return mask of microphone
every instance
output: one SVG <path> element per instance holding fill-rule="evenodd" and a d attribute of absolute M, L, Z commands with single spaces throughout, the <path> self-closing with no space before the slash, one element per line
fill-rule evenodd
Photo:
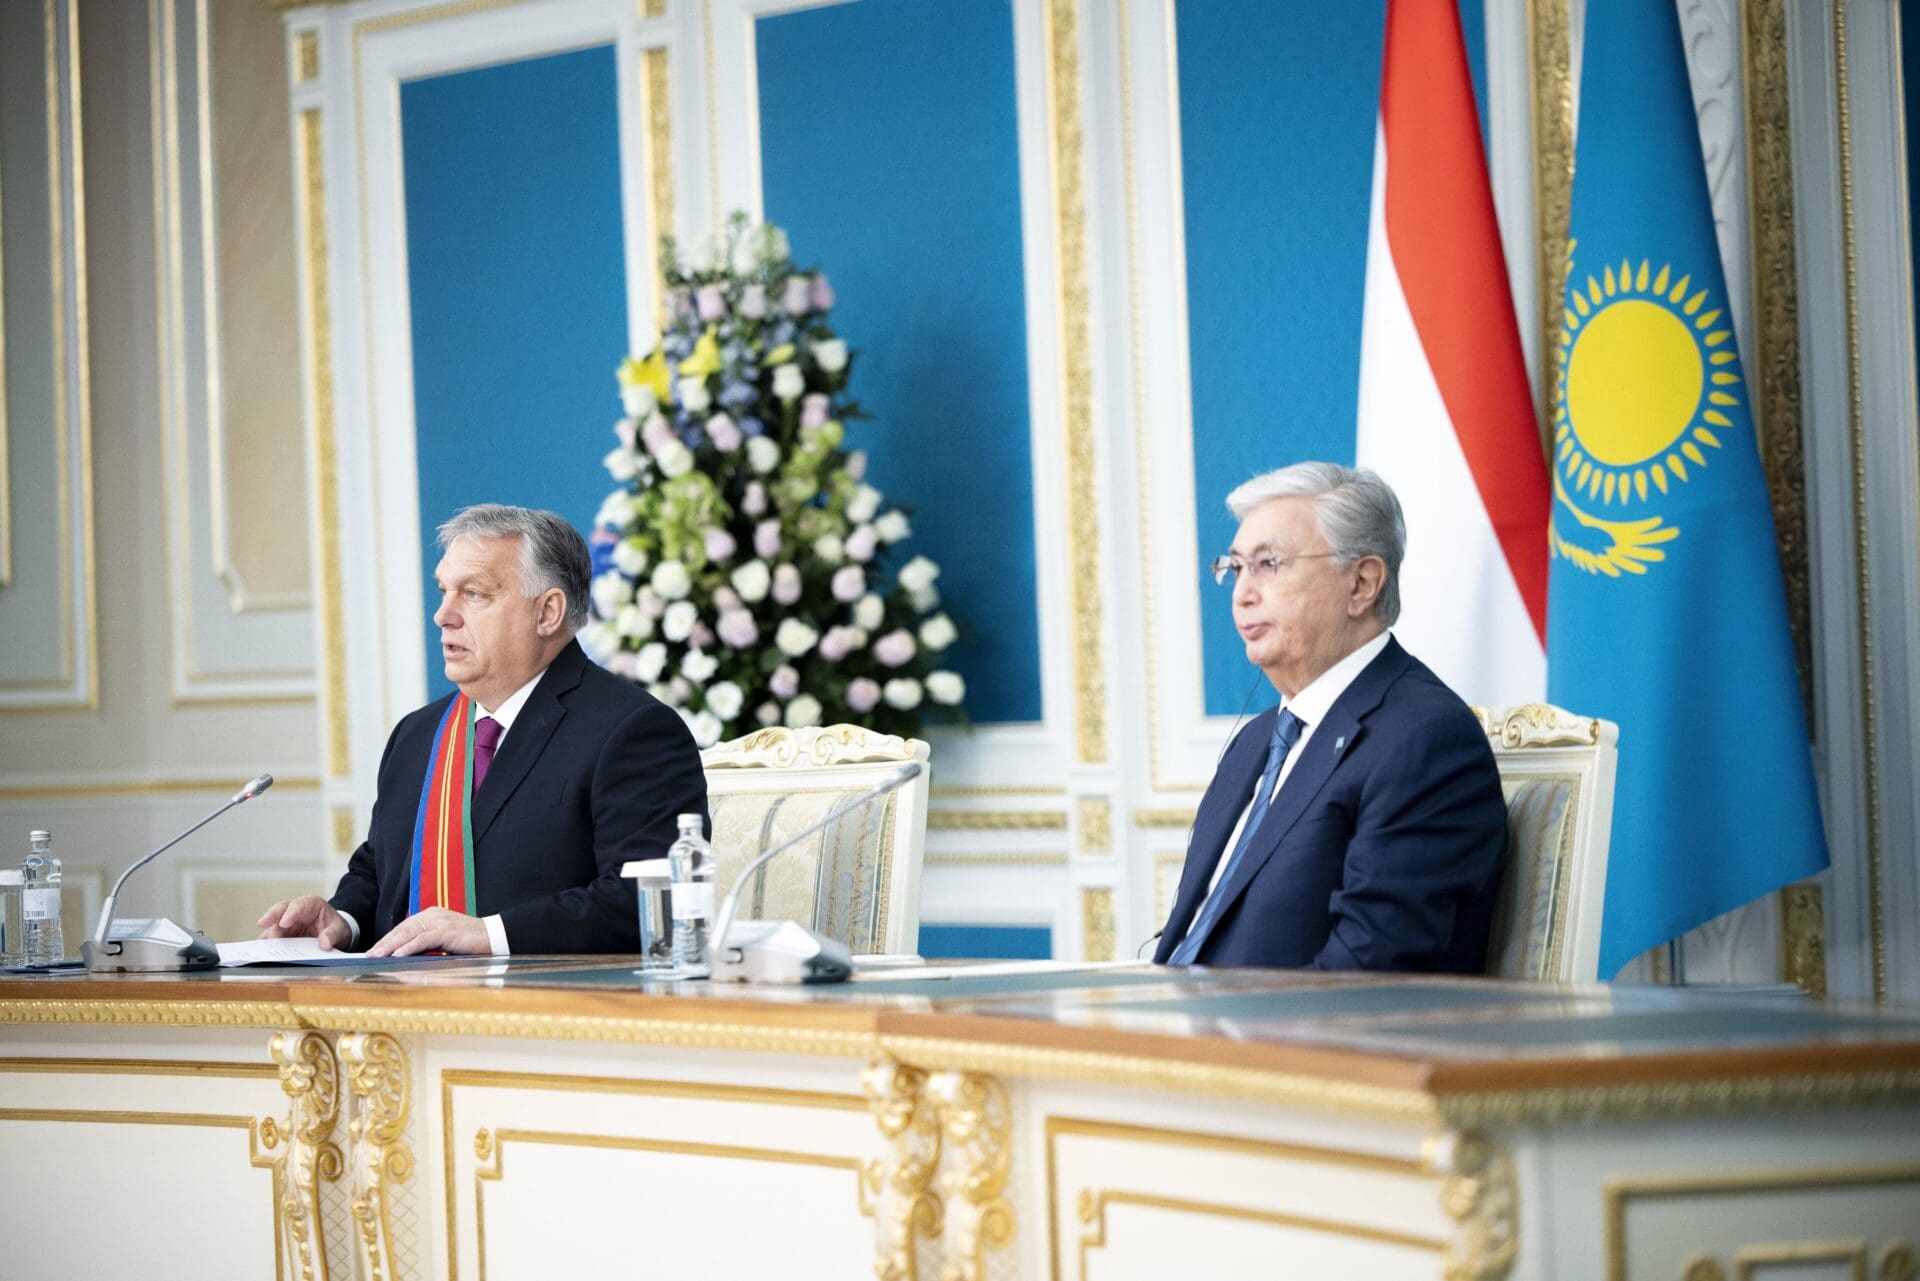
<path fill-rule="evenodd" d="M 918 762 L 910 762 L 890 772 L 869 790 L 835 804 L 822 818 L 763 852 L 740 873 L 716 915 L 710 959 L 710 978 L 715 981 L 785 983 L 842 982 L 852 975 L 852 956 L 848 946 L 792 921 L 735 920 L 739 894 L 752 875 L 774 858 L 848 813 L 918 778 L 924 767 Z"/>
<path fill-rule="evenodd" d="M 82 953 L 88 972 L 173 972 L 209 969 L 218 966 L 218 949 L 205 935 L 163 918 L 132 918 L 115 923 L 116 896 L 133 873 L 226 812 L 270 788 L 274 780 L 270 773 L 262 773 L 247 783 L 226 802 L 188 828 L 130 865 L 118 878 L 103 903 L 96 931 L 83 945 Z"/>

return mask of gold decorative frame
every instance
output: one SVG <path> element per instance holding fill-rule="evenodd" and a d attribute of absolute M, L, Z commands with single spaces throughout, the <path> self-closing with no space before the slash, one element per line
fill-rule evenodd
<path fill-rule="evenodd" d="M 1083 946 L 1084 959 L 1088 961 L 1110 961 L 1115 959 L 1116 929 L 1114 906 L 1114 892 L 1111 887 L 1091 886 L 1082 888 Z"/>
<path fill-rule="evenodd" d="M 741 737 L 717 744 L 702 752 L 702 764 L 707 770 L 746 768 L 792 768 L 799 765 L 826 766 L 882 762 L 926 761 L 931 748 L 921 740 L 881 734 L 848 723 L 830 726 L 793 729 L 777 727 L 758 730 Z"/>

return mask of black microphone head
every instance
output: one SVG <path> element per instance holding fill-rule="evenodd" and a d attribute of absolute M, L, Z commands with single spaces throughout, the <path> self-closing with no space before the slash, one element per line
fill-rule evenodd
<path fill-rule="evenodd" d="M 248 783 L 235 795 L 233 803 L 237 803 L 250 799 L 271 787 L 274 781 L 273 776 L 269 773 L 263 772 Z"/>

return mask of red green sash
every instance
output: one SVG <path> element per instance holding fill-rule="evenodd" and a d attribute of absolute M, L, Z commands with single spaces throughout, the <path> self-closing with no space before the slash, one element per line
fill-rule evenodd
<path fill-rule="evenodd" d="M 413 844 L 409 915 L 437 906 L 477 916 L 473 835 L 470 812 L 474 733 L 473 706 L 465 694 L 454 696 L 436 731 L 430 765 L 423 784 Z"/>

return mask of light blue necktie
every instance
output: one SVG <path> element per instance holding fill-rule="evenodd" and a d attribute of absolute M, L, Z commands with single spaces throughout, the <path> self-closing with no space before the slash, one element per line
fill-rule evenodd
<path fill-rule="evenodd" d="M 1276 781 L 1289 753 L 1298 740 L 1304 724 L 1289 710 L 1284 708 L 1278 714 L 1265 767 L 1240 837 L 1220 876 L 1215 882 L 1190 930 L 1168 959 L 1171 965 L 1191 965 L 1222 912 L 1225 898 L 1223 891 L 1249 847 L 1270 806 Z"/>

